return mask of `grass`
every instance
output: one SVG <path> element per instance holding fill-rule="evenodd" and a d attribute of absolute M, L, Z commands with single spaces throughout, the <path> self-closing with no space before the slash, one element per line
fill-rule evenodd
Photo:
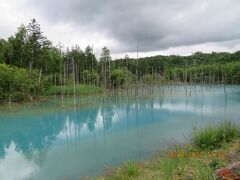
<path fill-rule="evenodd" d="M 201 157 L 203 158 L 185 157 L 169 157 L 165 154 L 166 155 L 159 155 L 150 160 L 145 161 L 135 164 L 133 169 L 131 165 L 127 164 L 116 169 L 112 173 L 107 176 L 103 177 L 99 177 L 99 179 L 110 180 L 119 180 L 140 179 L 138 180 L 153 179 L 167 180 L 176 179 L 204 179 L 209 180 L 214 179 L 213 174 L 214 168 L 223 164 L 221 159 L 214 158 L 217 160 L 211 160 L 211 158 Z M 189 151 L 185 149 L 184 151 Z"/>
<path fill-rule="evenodd" d="M 117 180 L 140 179 L 138 180 L 152 179 L 169 180 L 174 179 L 207 179 L 205 180 L 217 179 L 215 174 L 216 170 L 227 166 L 229 162 L 233 161 L 229 159 L 230 155 L 234 154 L 238 156 L 233 158 L 235 160 L 240 159 L 239 150 L 240 152 L 240 140 L 238 135 L 239 131 L 238 125 L 230 121 L 225 121 L 220 124 L 215 126 L 211 125 L 205 128 L 199 129 L 195 131 L 193 139 L 193 144 L 185 146 L 177 146 L 172 150 L 167 152 L 165 151 L 161 152 L 152 159 L 136 163 L 130 161 L 126 164 L 116 169 L 111 171 L 108 175 L 95 178 L 103 180 L 112 179 Z"/>
<path fill-rule="evenodd" d="M 81 95 L 98 94 L 103 93 L 103 89 L 99 87 L 92 85 L 85 85 L 81 84 L 76 86 L 76 95 Z M 45 96 L 60 95 L 62 94 L 62 87 L 60 86 L 53 86 L 51 87 L 47 90 L 46 91 L 44 94 Z M 70 86 L 66 86 L 65 89 L 65 95 L 73 95 L 74 91 L 74 89 L 72 85 Z"/>
<path fill-rule="evenodd" d="M 137 164 L 133 161 L 128 161 L 127 164 L 122 167 L 117 168 L 114 172 L 114 179 L 118 179 L 122 180 L 126 179 L 130 179 L 138 176 L 139 172 L 139 168 Z M 111 177 L 110 175 L 109 177 Z"/>
<path fill-rule="evenodd" d="M 230 121 L 224 121 L 224 122 L 218 125 L 211 125 L 203 129 L 199 129 L 195 131 L 193 139 L 194 144 L 199 148 L 202 149 L 210 149 L 210 150 L 221 147 L 225 142 L 230 142 L 238 137 L 239 127 L 234 123 Z"/>

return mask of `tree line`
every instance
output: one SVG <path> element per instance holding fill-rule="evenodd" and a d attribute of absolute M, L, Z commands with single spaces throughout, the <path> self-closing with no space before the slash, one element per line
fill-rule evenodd
<path fill-rule="evenodd" d="M 81 83 L 86 84 L 92 84 L 110 89 L 127 86 L 141 82 L 145 83 L 158 82 L 161 80 L 166 81 L 176 81 L 196 83 L 239 83 L 240 79 L 239 66 L 240 68 L 240 51 L 233 53 L 221 52 L 223 53 L 212 53 L 206 54 L 199 52 L 189 56 L 179 56 L 175 55 L 165 56 L 157 56 L 133 59 L 126 56 L 123 59 L 111 60 L 110 50 L 106 47 L 102 47 L 101 58 L 97 59 L 93 51 L 93 47 L 89 45 L 83 51 L 77 44 L 73 47 L 64 49 L 62 45 L 54 46 L 50 40 L 48 40 L 41 30 L 40 26 L 35 19 L 32 19 L 28 25 L 21 25 L 17 30 L 15 34 L 6 39 L 0 39 L 0 100 L 31 99 L 40 95 L 51 86 L 58 86 L 77 85 Z"/>

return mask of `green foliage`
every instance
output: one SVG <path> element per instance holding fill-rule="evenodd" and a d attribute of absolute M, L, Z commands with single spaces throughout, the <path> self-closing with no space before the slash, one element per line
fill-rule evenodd
<path fill-rule="evenodd" d="M 102 62 L 107 62 L 111 60 L 110 54 L 110 50 L 106 47 L 104 47 L 103 46 L 101 55 L 100 60 Z"/>
<path fill-rule="evenodd" d="M 89 84 L 91 81 L 91 72 L 90 74 L 89 70 L 83 70 L 83 82 Z"/>
<path fill-rule="evenodd" d="M 194 144 L 201 149 L 208 149 L 212 150 L 213 149 L 218 148 L 225 142 L 229 142 L 236 138 L 237 138 L 239 130 L 238 126 L 232 122 L 230 121 L 224 121 L 224 122 L 217 126 L 215 126 L 211 125 L 203 129 L 199 129 L 195 131 L 193 139 Z"/>
<path fill-rule="evenodd" d="M 90 70 L 88 71 L 96 70 L 97 68 L 97 61 L 95 55 L 93 53 L 93 49 L 89 46 L 87 46 L 85 50 L 85 55 L 86 59 L 85 57 L 86 65 L 86 69 Z"/>
<path fill-rule="evenodd" d="M 27 43 L 28 39 L 27 34 L 27 30 L 25 26 L 23 25 L 21 25 L 18 29 L 14 36 L 9 37 L 8 39 L 7 52 L 9 52 L 5 54 L 5 56 L 8 60 L 6 63 L 20 67 L 24 67 L 28 66 L 28 61 L 30 56 L 28 54 Z"/>
<path fill-rule="evenodd" d="M 126 77 L 125 79 L 126 74 L 125 76 L 125 70 L 123 69 L 114 69 L 111 74 L 111 79 L 115 88 L 116 87 L 122 86 L 125 81 Z"/>
<path fill-rule="evenodd" d="M 25 69 L 21 68 L 18 68 L 14 66 L 10 66 L 5 64 L 0 64 L 0 100 L 2 101 L 6 100 L 11 101 L 18 101 L 30 98 L 32 96 L 36 97 L 43 92 L 44 89 L 47 88 L 47 78 L 45 78 L 41 81 L 39 83 L 39 72 L 37 71 L 32 71 L 30 72 Z"/>
<path fill-rule="evenodd" d="M 240 51 L 238 51 L 234 53 L 216 53 L 206 54 L 199 52 L 194 54 L 190 56 L 177 56 L 173 55 L 169 56 L 157 56 L 141 58 L 137 61 L 134 59 L 128 59 L 127 64 L 125 59 L 119 59 L 113 62 L 113 67 L 118 68 L 126 67 L 131 73 L 135 74 L 137 68 L 138 74 L 150 74 L 157 73 L 164 76 L 168 81 L 169 79 L 174 80 L 183 81 L 187 80 L 189 83 L 190 81 L 198 83 L 203 79 L 205 81 L 209 81 L 211 75 L 211 80 L 218 84 L 224 77 L 224 83 L 233 83 L 240 82 L 240 76 L 239 67 Z M 191 74 L 191 79 L 189 78 Z"/>
<path fill-rule="evenodd" d="M 126 81 L 131 82 L 135 80 L 135 79 L 134 75 L 125 68 L 120 68 L 122 69 L 114 69 L 111 74 L 111 80 L 114 87 L 120 87 L 124 85 Z"/>
<path fill-rule="evenodd" d="M 153 80 L 153 76 L 149 74 L 145 74 L 143 77 L 144 82 L 147 83 L 151 83 Z"/>
<path fill-rule="evenodd" d="M 0 39 L 0 63 L 3 63 L 5 58 L 4 55 L 5 55 L 6 41 L 4 39 Z"/>
<path fill-rule="evenodd" d="M 66 53 L 65 58 L 65 63 L 70 64 L 72 63 L 69 63 L 73 60 L 80 69 L 78 69 L 82 72 L 84 70 L 92 71 L 96 71 L 97 69 L 97 61 L 95 56 L 92 51 L 92 48 L 89 46 L 86 47 L 85 51 L 81 50 L 79 46 L 77 44 L 76 46 L 71 48 L 71 50 Z M 83 80 L 82 78 L 81 81 Z"/>
<path fill-rule="evenodd" d="M 71 85 L 73 80 L 73 72 L 75 75 L 76 84 L 81 83 L 99 85 L 101 80 L 103 86 L 107 88 L 128 86 L 130 83 L 137 82 L 142 79 L 145 83 L 149 83 L 153 82 L 153 74 L 158 74 L 161 80 L 167 81 L 171 80 L 180 81 L 184 81 L 198 83 L 210 82 L 215 83 L 225 83 L 238 84 L 240 81 L 240 51 L 233 53 L 216 53 L 206 54 L 198 52 L 190 56 L 156 56 L 137 59 L 132 59 L 127 56 L 123 59 L 112 61 L 108 47 L 103 47 L 99 63 L 93 51 L 93 47 L 88 46 L 83 50 L 77 45 L 70 49 L 62 50 L 62 46 L 54 47 L 42 32 L 40 25 L 33 18 L 28 25 L 22 25 L 17 29 L 16 33 L 5 40 L 0 38 L 0 63 L 10 65 L 10 66 L 1 65 L 1 70 L 0 99 L 3 101 L 15 99 L 16 100 L 27 99 L 32 96 L 36 96 L 40 95 L 52 84 L 59 86 L 64 83 L 66 85 Z"/>
<path fill-rule="evenodd" d="M 40 26 L 35 19 L 32 19 L 28 26 L 21 25 L 17 30 L 17 31 L 13 36 L 9 37 L 7 41 L 3 40 L 0 40 L 0 63 L 4 63 L 15 66 L 23 68 L 38 69 L 42 69 L 45 74 L 49 74 L 58 72 L 62 71 L 63 55 L 56 47 L 53 47 L 50 41 L 46 39 L 41 30 Z"/>
<path fill-rule="evenodd" d="M 93 84 L 97 85 L 99 82 L 100 77 L 96 71 L 94 69 L 92 72 L 88 70 L 83 70 L 83 83 L 86 84 Z"/>
<path fill-rule="evenodd" d="M 212 149 L 216 148 L 219 144 L 218 144 L 219 142 L 217 140 L 217 129 L 214 127 L 212 126 L 210 126 L 204 129 L 201 129 L 196 132 L 195 131 L 194 140 L 194 144 L 200 148 L 203 149 L 208 149 L 206 148 Z"/>
<path fill-rule="evenodd" d="M 218 137 L 217 135 L 218 141 L 229 142 L 236 138 L 237 137 L 238 137 L 239 132 L 239 128 L 234 122 L 228 121 L 224 121 L 223 123 L 218 126 Z"/>
<path fill-rule="evenodd" d="M 91 72 L 91 84 L 98 85 L 99 83 L 100 77 L 98 73 L 94 70 Z"/>
<path fill-rule="evenodd" d="M 240 78 L 240 74 L 239 70 L 240 66 L 240 62 L 228 62 L 230 63 L 220 64 L 210 64 L 194 66 L 190 66 L 187 68 L 175 68 L 169 69 L 165 71 L 164 76 L 168 78 L 173 80 L 177 78 L 178 80 L 182 81 L 186 80 L 188 81 L 201 82 L 202 80 L 206 81 L 207 80 L 209 81 L 210 76 L 212 81 L 219 83 L 223 80 L 225 84 L 226 83 L 230 83 L 239 82 Z M 191 78 L 190 80 L 190 75 L 192 76 Z"/>

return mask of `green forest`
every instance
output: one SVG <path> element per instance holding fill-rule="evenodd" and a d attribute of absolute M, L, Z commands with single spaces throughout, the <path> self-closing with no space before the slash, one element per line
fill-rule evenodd
<path fill-rule="evenodd" d="M 177 82 L 211 84 L 238 84 L 240 81 L 240 51 L 232 53 L 223 52 L 219 53 L 214 52 L 207 54 L 199 52 L 189 56 L 179 56 L 175 55 L 167 56 L 158 56 L 132 59 L 126 55 L 124 59 L 111 60 L 110 50 L 103 46 L 100 58 L 98 60 L 93 52 L 93 47 L 89 45 L 85 49 L 81 49 L 79 45 L 64 50 L 61 45 L 55 46 L 46 37 L 41 30 L 40 24 L 33 18 L 28 25 L 22 25 L 17 29 L 16 33 L 7 39 L 0 39 L 0 102 L 5 102 L 29 100 L 45 95 L 49 88 L 54 87 L 78 85 L 82 84 L 100 87 L 106 89 L 110 89 L 122 87 L 141 82 L 148 83 Z"/>

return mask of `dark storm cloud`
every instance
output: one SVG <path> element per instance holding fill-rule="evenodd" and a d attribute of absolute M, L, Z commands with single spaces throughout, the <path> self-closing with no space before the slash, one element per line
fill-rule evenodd
<path fill-rule="evenodd" d="M 87 31 L 94 32 L 100 32 L 118 41 L 118 45 L 113 52 L 135 51 L 139 39 L 141 51 L 155 51 L 177 46 L 198 44 L 212 42 L 220 42 L 240 39 L 240 1 L 236 0 L 148 0 L 67 0 L 40 0 L 38 1 L 29 1 L 30 4 L 39 10 L 39 11 L 45 18 L 54 23 L 64 23 L 69 22 L 73 23 L 76 29 L 81 27 Z"/>

